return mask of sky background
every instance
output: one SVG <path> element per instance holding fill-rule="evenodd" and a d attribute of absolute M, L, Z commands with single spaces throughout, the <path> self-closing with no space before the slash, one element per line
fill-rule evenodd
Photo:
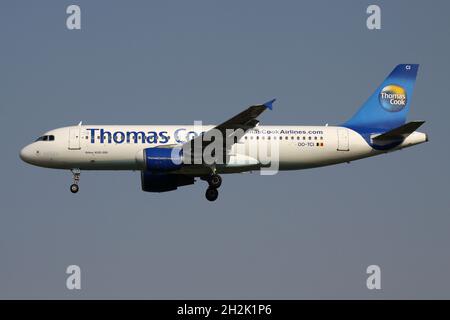
<path fill-rule="evenodd" d="M 450 244 L 449 149 L 448 141 L 450 110 L 445 94 L 449 92 L 450 56 L 450 2 L 446 1 L 198 1 L 0 1 L 0 131 L 2 138 L 0 200 L 0 298 L 190 298 L 381 299 L 450 298 Z M 119 124 L 190 124 L 195 120 L 211 123 L 219 123 L 250 105 L 278 97 L 274 111 L 262 114 L 262 124 L 340 124 L 351 116 L 398 63 L 420 63 L 409 120 L 427 120 L 421 130 L 428 133 L 431 142 L 391 154 L 319 169 L 285 172 L 272 176 L 241 174 L 224 176 L 219 198 L 214 204 L 204 200 L 205 182 L 160 195 L 141 192 L 138 172 L 82 172 L 79 194 L 70 194 L 71 172 L 30 166 L 18 159 L 19 150 L 47 130 L 78 123 Z M 374 2 L 382 7 L 382 30 L 370 32 L 366 27 L 366 7 Z M 66 30 L 66 6 L 75 3 L 82 8 L 82 31 Z M 66 266 L 73 264 L 81 266 L 82 290 L 66 290 Z M 366 289 L 366 268 L 373 263 L 381 267 L 381 291 Z"/>

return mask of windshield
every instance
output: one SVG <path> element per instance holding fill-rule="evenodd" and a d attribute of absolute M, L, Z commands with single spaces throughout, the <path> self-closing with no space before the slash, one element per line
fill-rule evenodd
<path fill-rule="evenodd" d="M 54 135 L 43 135 L 45 136 L 38 137 L 35 141 L 35 142 L 40 141 L 54 141 L 55 139 Z"/>

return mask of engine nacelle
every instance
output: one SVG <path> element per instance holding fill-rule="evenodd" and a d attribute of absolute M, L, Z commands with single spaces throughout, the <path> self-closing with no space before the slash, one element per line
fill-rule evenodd
<path fill-rule="evenodd" d="M 141 171 L 141 186 L 143 191 L 150 192 L 164 192 L 176 190 L 180 186 L 194 184 L 195 180 L 194 177 L 185 175 L 175 174 L 151 173 L 152 172 Z"/>
<path fill-rule="evenodd" d="M 176 147 L 177 148 L 163 147 L 154 147 L 152 148 L 147 148 L 143 150 L 144 170 L 152 172 L 163 172 L 172 171 L 180 169 L 183 165 L 182 148 Z"/>

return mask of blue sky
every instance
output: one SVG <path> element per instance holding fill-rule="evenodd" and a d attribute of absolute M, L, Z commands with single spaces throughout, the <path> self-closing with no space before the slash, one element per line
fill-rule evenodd
<path fill-rule="evenodd" d="M 433 7 L 421 1 L 377 1 L 382 10 L 382 30 L 370 31 L 365 27 L 367 1 L 75 1 L 82 9 L 82 30 L 68 31 L 65 25 L 67 1 L 2 1 L 0 5 L 0 88 L 0 129 L 3 136 L 0 241 L 0 298 L 432 298 L 448 298 L 450 260 L 447 247 L 450 240 L 447 190 L 449 178 L 448 117 L 447 100 L 450 48 L 447 39 L 450 26 L 448 1 L 435 1 Z M 141 193 L 138 172 L 82 172 L 80 194 L 70 194 L 71 173 L 32 167 L 20 161 L 18 151 L 48 129 L 79 123 L 130 124 L 190 124 L 197 119 L 209 124 L 221 122 L 250 105 L 277 97 L 274 112 L 266 112 L 261 118 L 263 124 L 340 124 L 349 118 L 398 63 L 420 63 L 409 120 L 427 120 L 422 130 L 428 132 L 431 142 L 404 151 L 326 168 L 281 173 L 273 177 L 248 174 L 224 176 L 219 200 L 212 204 L 204 200 L 204 182 L 166 194 Z M 81 266 L 83 290 L 75 292 L 65 289 L 66 267 L 72 263 Z M 366 290 L 366 266 L 377 263 L 382 269 L 382 291 Z"/>

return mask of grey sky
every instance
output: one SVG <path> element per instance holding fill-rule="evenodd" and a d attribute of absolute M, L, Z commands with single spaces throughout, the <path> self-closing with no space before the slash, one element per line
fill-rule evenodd
<path fill-rule="evenodd" d="M 2 145 L 2 165 L 0 243 L 0 298 L 449 298 L 450 240 L 448 127 L 450 114 L 445 94 L 449 91 L 450 58 L 450 3 L 446 1 L 346 1 L 0 1 L 0 110 Z M 429 134 L 431 142 L 404 151 L 332 167 L 302 171 L 283 172 L 275 176 L 247 174 L 225 176 L 218 202 L 210 203 L 204 199 L 205 182 L 164 194 L 141 193 L 138 172 L 82 172 L 80 194 L 70 194 L 71 173 L 34 167 L 19 161 L 18 150 L 48 129 L 79 123 L 132 124 L 188 124 L 196 120 L 216 124 L 252 104 L 278 97 L 274 111 L 262 115 L 263 124 L 339 124 L 349 118 L 398 63 L 421 63 L 409 119 L 427 121 L 422 130 Z M 365 9 L 373 2 L 382 7 L 382 31 L 367 31 Z M 82 8 L 82 31 L 67 31 L 65 8 L 74 2 Z M 82 267 L 82 291 L 67 291 L 65 268 L 72 263 Z M 382 291 L 367 291 L 365 270 L 370 263 L 382 267 Z"/>

